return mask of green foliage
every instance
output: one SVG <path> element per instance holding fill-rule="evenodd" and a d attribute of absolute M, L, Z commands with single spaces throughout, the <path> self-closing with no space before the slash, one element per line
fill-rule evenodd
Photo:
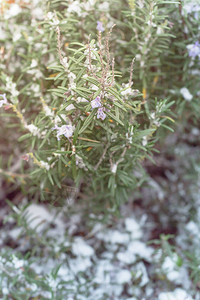
<path fill-rule="evenodd" d="M 2 90 L 6 92 L 12 109 L 20 120 L 22 127 L 27 131 L 17 140 L 23 143 L 25 151 L 34 165 L 30 168 L 31 176 L 36 188 L 31 191 L 35 193 L 40 183 L 41 197 L 47 197 L 47 193 L 58 195 L 64 187 L 70 197 L 71 190 L 76 198 L 81 190 L 91 198 L 95 197 L 95 201 L 108 200 L 115 206 L 126 200 L 128 196 L 127 190 L 136 188 L 143 180 L 136 174 L 142 167 L 142 161 L 146 158 L 151 157 L 155 140 L 154 134 L 159 126 L 169 129 L 169 126 L 165 124 L 171 103 L 164 100 L 146 100 L 146 95 L 142 99 L 138 91 L 132 88 L 132 80 L 134 65 L 132 61 L 129 77 L 124 79 L 121 73 L 115 71 L 115 61 L 109 45 L 110 37 L 115 35 L 115 29 L 107 29 L 105 34 L 98 33 L 98 41 L 89 39 L 87 44 L 81 41 L 80 32 L 74 25 L 78 22 L 69 15 L 66 23 L 63 12 L 58 5 L 58 12 L 48 12 L 44 21 L 34 23 L 34 28 L 30 28 L 28 33 L 24 33 L 17 41 L 14 51 L 23 46 L 26 54 L 19 55 L 19 63 L 23 65 L 20 73 L 16 69 L 14 76 L 4 71 L 1 76 L 2 82 Z M 100 98 L 101 108 L 94 108 L 90 105 Z M 147 69 L 141 71 L 140 75 L 136 75 L 140 81 Z M 67 125 L 71 132 L 63 136 L 63 132 Z M 138 9 L 138 21 L 142 9 Z M 144 52 L 146 59 L 150 61 L 149 56 Z M 154 58 L 158 53 L 155 47 Z M 88 30 L 86 25 L 85 38 Z M 38 52 L 33 51 L 37 46 Z M 52 2 L 57 6 L 59 2 Z M 149 32 L 149 39 L 153 32 Z"/>
<path fill-rule="evenodd" d="M 185 126 L 187 121 L 192 119 L 193 121 L 197 122 L 199 114 L 199 76 L 197 76 L 199 68 L 199 60 L 197 56 L 195 58 L 190 55 L 190 50 L 195 43 L 199 41 L 199 31 L 198 29 L 200 17 L 199 11 L 194 9 L 198 7 L 198 1 L 191 2 L 186 0 L 181 2 L 175 7 L 177 8 L 171 10 L 172 33 L 176 36 L 176 39 L 171 40 L 169 45 L 170 51 L 168 57 L 165 56 L 163 63 L 164 70 L 168 75 L 166 79 L 169 88 L 168 93 L 171 98 L 177 97 L 177 109 L 179 114 L 182 118 L 182 121 Z M 189 98 L 187 95 L 189 92 Z"/>

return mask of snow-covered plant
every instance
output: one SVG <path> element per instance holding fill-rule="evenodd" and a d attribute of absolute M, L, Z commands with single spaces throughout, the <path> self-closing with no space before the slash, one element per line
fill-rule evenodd
<path fill-rule="evenodd" d="M 46 199 L 50 195 L 59 195 L 62 191 L 65 197 L 78 197 L 83 191 L 90 198 L 94 198 L 94 191 L 96 202 L 102 198 L 115 200 L 118 204 L 126 199 L 128 189 L 133 189 L 144 180 L 141 170 L 143 160 L 151 155 L 155 141 L 154 132 L 161 126 L 165 126 L 166 114 L 171 104 L 164 100 L 147 99 L 144 84 L 137 83 L 146 80 L 149 68 L 142 66 L 138 68 L 140 75 L 134 75 L 135 58 L 139 53 L 131 53 L 132 58 L 128 66 L 129 71 L 124 72 L 124 68 L 119 62 L 115 63 L 119 58 L 114 56 L 118 49 L 114 21 L 117 16 L 117 10 L 110 7 L 107 2 L 89 1 L 73 1 L 65 4 L 61 1 L 52 1 L 49 6 L 44 3 L 39 9 L 39 1 L 24 6 L 20 3 L 14 6 L 19 8 L 14 15 L 11 14 L 14 3 L 4 9 L 4 22 L 2 28 L 5 43 L 2 49 L 1 96 L 0 100 L 1 110 L 5 109 L 9 112 L 13 111 L 20 121 L 24 132 L 19 139 L 23 143 L 21 147 L 22 154 L 19 160 L 25 160 L 24 168 L 31 171 L 31 185 L 35 186 L 34 193 L 38 193 L 38 184 L 41 192 Z M 154 58 L 160 51 L 155 50 L 152 43 L 147 45 L 141 58 L 152 63 L 149 47 L 153 47 Z M 156 40 L 159 33 L 154 33 L 153 16 L 147 25 L 149 38 L 155 35 Z M 142 10 L 139 4 L 136 8 L 129 3 L 124 3 L 125 7 L 131 8 L 131 15 L 135 14 L 139 16 Z M 133 76 L 137 77 L 136 84 L 143 87 L 143 98 L 133 82 Z M 153 7 L 147 1 L 145 5 L 157 16 L 157 6 Z M 147 43 L 145 35 L 140 37 L 138 48 L 142 51 L 142 42 Z M 7 122 L 12 122 L 12 114 L 8 113 Z M 95 13 L 95 18 L 90 21 L 90 11 Z M 13 37 L 12 27 L 16 25 L 16 31 Z M 103 16 L 102 12 L 106 6 L 107 13 Z M 113 48 L 109 46 L 112 35 Z M 12 53 L 8 51 L 13 42 Z M 31 13 L 32 17 L 31 22 L 27 15 Z M 96 34 L 98 39 L 92 39 Z M 129 77 L 122 75 L 129 73 Z M 24 8 L 27 14 L 23 15 Z"/>
<path fill-rule="evenodd" d="M 183 0 L 171 8 L 170 18 L 171 26 L 171 34 L 177 38 L 172 38 L 169 44 L 169 50 L 167 56 L 164 52 L 163 69 L 164 74 L 165 72 L 165 81 L 164 86 L 166 83 L 168 87 L 166 90 L 170 98 L 177 98 L 177 110 L 184 120 L 185 126 L 188 119 L 198 119 L 199 113 L 199 99 L 200 95 L 199 88 L 199 70 L 200 58 L 199 60 L 200 48 L 199 44 L 200 42 L 199 28 L 200 16 L 200 8 L 199 1 L 194 0 L 192 1 Z"/>
<path fill-rule="evenodd" d="M 129 0 L 126 9 L 123 13 L 123 23 L 122 25 L 126 31 L 126 36 L 121 41 L 121 55 L 125 54 L 127 63 L 131 62 L 133 56 L 135 60 L 134 67 L 134 78 L 143 94 L 143 99 L 148 99 L 153 96 L 164 95 L 167 91 L 164 87 L 165 74 L 163 71 L 163 55 L 167 56 L 169 51 L 169 46 L 171 39 L 176 37 L 172 35 L 171 30 L 172 25 L 169 12 L 175 5 L 176 1 L 165 1 L 161 0 L 149 1 L 149 0 L 133 1 Z"/>
<path fill-rule="evenodd" d="M 2 79 L 4 83 L 4 91 L 8 93 L 4 106 L 12 108 L 20 120 L 24 130 L 29 132 L 19 138 L 20 142 L 28 139 L 26 155 L 22 157 L 36 167 L 32 175 L 38 185 L 40 181 L 41 190 L 52 191 L 66 187 L 66 193 L 70 195 L 73 187 L 75 195 L 79 193 L 81 185 L 89 187 L 88 192 L 95 191 L 96 199 L 104 197 L 114 199 L 119 203 L 121 199 L 127 199 L 127 189 L 135 187 L 141 178 L 137 178 L 133 171 L 139 168 L 143 159 L 151 154 L 154 139 L 153 134 L 159 126 L 163 126 L 166 119 L 165 114 L 171 104 L 161 100 L 154 103 L 146 114 L 144 104 L 138 90 L 134 89 L 132 80 L 133 64 L 131 65 L 130 76 L 128 83 L 118 84 L 117 79 L 120 74 L 114 71 L 114 58 L 111 58 L 109 46 L 109 38 L 111 31 L 103 38 L 100 30 L 98 34 L 98 42 L 88 40 L 88 45 L 73 43 L 72 48 L 68 48 L 68 52 L 73 54 L 66 56 L 62 48 L 60 29 L 57 25 L 57 44 L 59 63 L 49 64 L 48 69 L 54 72 L 47 79 L 50 83 L 50 89 L 43 94 L 40 90 L 38 96 L 40 100 L 36 103 L 39 114 L 28 121 L 24 115 L 26 110 L 22 114 L 21 99 L 16 85 L 8 75 L 2 74 Z"/>

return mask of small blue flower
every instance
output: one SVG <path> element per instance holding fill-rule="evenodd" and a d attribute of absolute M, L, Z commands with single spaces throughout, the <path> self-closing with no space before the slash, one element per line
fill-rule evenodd
<path fill-rule="evenodd" d="M 195 58 L 197 56 L 199 56 L 200 58 L 200 44 L 197 40 L 197 42 L 194 42 L 196 43 L 188 46 L 189 52 L 189 56 Z"/>
<path fill-rule="evenodd" d="M 73 134 L 73 126 L 71 125 L 63 125 L 60 127 L 56 125 L 55 126 L 53 129 L 53 130 L 57 130 L 57 139 L 60 140 L 60 136 L 63 135 L 67 138 L 69 139 Z"/>
<path fill-rule="evenodd" d="M 96 27 L 98 31 L 103 32 L 105 30 L 102 23 L 103 22 L 97 21 L 97 27 Z"/>
<path fill-rule="evenodd" d="M 91 105 L 92 109 L 97 108 L 102 106 L 101 103 L 99 95 L 98 97 L 97 97 L 93 100 L 91 101 Z"/>
<path fill-rule="evenodd" d="M 97 112 L 97 119 L 105 120 L 104 119 L 106 118 L 106 114 L 104 112 L 104 108 L 99 108 Z"/>
<path fill-rule="evenodd" d="M 98 96 L 93 100 L 91 102 L 92 109 L 97 108 L 98 108 L 97 113 L 97 119 L 105 120 L 104 119 L 106 118 L 106 114 L 103 112 L 108 109 L 105 109 L 107 108 L 102 107 L 102 102 L 101 104 L 100 97 Z"/>
<path fill-rule="evenodd" d="M 3 105 L 8 103 L 6 96 L 6 94 L 0 94 L 0 97 L 4 98 L 2 99 L 4 100 L 0 100 L 0 107 L 4 106 Z"/>

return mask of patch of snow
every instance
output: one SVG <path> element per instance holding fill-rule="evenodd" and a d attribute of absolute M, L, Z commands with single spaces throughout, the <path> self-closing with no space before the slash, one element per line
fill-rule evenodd
<path fill-rule="evenodd" d="M 159 300 L 194 300 L 193 298 L 186 293 L 186 291 L 180 288 L 176 288 L 178 289 L 174 289 L 176 290 L 172 292 L 163 292 L 159 294 L 158 299 Z"/>
<path fill-rule="evenodd" d="M 13 228 L 13 229 L 9 231 L 9 237 L 10 235 L 13 240 L 18 238 L 18 237 L 21 233 L 22 232 L 22 228 L 18 227 L 17 228 Z"/>
<path fill-rule="evenodd" d="M 118 284 L 123 284 L 127 283 L 131 281 L 132 275 L 130 271 L 128 270 L 120 270 L 117 274 L 116 276 L 116 280 Z"/>
<path fill-rule="evenodd" d="M 137 241 L 132 241 L 128 246 L 128 252 L 133 253 L 131 254 L 137 255 L 142 258 L 146 259 L 147 261 L 151 261 L 154 250 L 152 247 L 148 247 L 144 242 L 139 241 L 135 240 Z"/>
<path fill-rule="evenodd" d="M 179 271 L 176 262 L 178 259 L 177 255 L 175 254 L 171 257 L 167 256 L 164 261 L 162 265 L 162 268 L 164 272 L 165 272 L 168 279 L 168 280 L 173 281 L 177 283 L 181 283 L 181 278 L 180 269 Z"/>
<path fill-rule="evenodd" d="M 3 287 L 2 290 L 3 296 L 5 296 L 9 294 L 9 291 L 7 287 Z"/>
<path fill-rule="evenodd" d="M 129 241 L 129 235 L 127 233 L 123 233 L 117 230 L 109 230 L 105 233 L 106 232 L 101 232 L 97 234 L 97 237 L 101 240 L 105 240 L 103 241 L 109 243 L 114 244 L 127 244 Z"/>
<path fill-rule="evenodd" d="M 110 262 L 110 261 L 106 259 L 102 260 L 103 259 L 99 260 L 97 265 L 96 268 L 95 273 L 94 282 L 100 284 L 110 284 L 111 278 L 111 272 L 113 272 L 113 266 Z"/>
<path fill-rule="evenodd" d="M 75 106 L 73 104 L 69 104 L 65 109 L 67 111 L 69 111 L 75 109 Z"/>
<path fill-rule="evenodd" d="M 15 268 L 18 269 L 23 267 L 24 265 L 24 261 L 20 259 L 18 259 L 14 254 L 12 257 L 12 262 Z"/>
<path fill-rule="evenodd" d="M 88 257 L 93 256 L 95 252 L 93 248 L 86 243 L 83 239 L 78 237 L 79 238 L 75 238 L 73 243 L 72 246 L 72 253 L 77 256 Z"/>
<path fill-rule="evenodd" d="M 75 259 L 72 259 L 69 261 L 70 267 L 74 274 L 75 273 L 84 272 L 93 265 L 92 264 L 92 263 L 89 257 L 79 257 Z"/>
<path fill-rule="evenodd" d="M 149 281 L 149 278 L 147 273 L 146 268 L 143 262 L 139 262 L 136 266 L 136 278 L 139 279 L 140 277 L 140 281 L 139 285 L 142 287 L 146 285 Z"/>
<path fill-rule="evenodd" d="M 133 253 L 128 252 L 130 251 L 126 251 L 124 252 L 118 252 L 117 255 L 117 259 L 122 262 L 126 264 L 131 264 L 136 262 L 137 258 L 135 254 Z"/>
<path fill-rule="evenodd" d="M 20 6 L 18 4 L 14 3 L 12 4 L 11 4 L 8 10 L 7 9 L 4 16 L 6 20 L 7 19 L 17 16 L 20 12 L 21 14 L 22 10 Z"/>
<path fill-rule="evenodd" d="M 185 227 L 188 232 L 191 232 L 189 233 L 195 236 L 199 236 L 199 229 L 197 225 L 194 221 L 189 221 L 191 222 L 187 223 Z"/>
<path fill-rule="evenodd" d="M 24 212 L 24 216 L 26 219 L 27 223 L 31 229 L 34 229 L 39 232 L 40 231 L 45 228 L 47 223 L 53 221 L 54 217 L 44 206 L 36 204 L 32 204 L 28 206 Z"/>
<path fill-rule="evenodd" d="M 186 87 L 184 87 L 180 89 L 180 92 L 183 97 L 185 100 L 190 102 L 192 100 L 193 96 L 190 92 Z"/>
<path fill-rule="evenodd" d="M 137 221 L 133 218 L 126 218 L 125 221 L 125 226 L 127 231 L 131 233 L 133 238 L 138 239 L 142 237 L 142 232 L 140 226 Z"/>

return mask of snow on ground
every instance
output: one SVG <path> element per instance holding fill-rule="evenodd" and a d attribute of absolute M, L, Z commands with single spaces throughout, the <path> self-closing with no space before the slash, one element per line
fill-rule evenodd
<path fill-rule="evenodd" d="M 178 144 L 175 136 L 167 137 L 168 152 L 170 147 L 175 149 L 173 153 L 174 160 L 167 160 L 164 154 L 157 162 L 165 172 L 165 178 L 157 175 L 149 179 L 148 186 L 143 187 L 137 199 L 121 207 L 121 217 L 101 213 L 97 214 L 86 214 L 82 206 L 58 207 L 33 203 L 27 206 L 27 200 L 22 201 L 20 205 L 9 207 L 4 206 L 0 211 L 0 222 L 1 226 L 0 237 L 0 299 L 22 299 L 38 297 L 38 299 L 121 300 L 200 300 L 200 247 L 200 215 L 199 156 L 199 149 L 191 146 L 199 133 L 193 129 L 189 134 L 191 145 L 186 144 L 181 140 Z M 194 162 L 194 170 L 186 157 L 190 157 L 191 152 Z M 182 133 L 182 140 L 188 140 L 188 136 Z"/>
<path fill-rule="evenodd" d="M 15 223 L 14 217 L 9 217 L 4 229 L 0 234 L 1 245 L 7 245 L 1 250 L 0 269 L 2 276 L 2 296 L 9 295 L 11 291 L 15 291 L 15 286 L 10 283 L 9 276 L 16 277 L 21 291 L 28 291 L 31 297 L 43 296 L 47 299 L 59 299 L 67 295 L 67 299 L 89 299 L 93 300 L 108 299 L 121 300 L 125 299 L 162 300 L 196 300 L 200 299 L 191 290 L 192 284 L 186 267 L 178 263 L 179 257 L 175 251 L 164 255 L 164 250 L 160 248 L 159 251 L 152 245 L 147 244 L 147 236 L 150 231 L 148 216 L 138 215 L 137 213 L 125 216 L 112 224 L 112 217 L 107 223 L 103 223 L 99 215 L 96 223 L 93 215 L 88 224 L 84 226 L 81 213 L 66 216 L 65 212 L 59 211 L 55 208 L 49 208 L 40 204 L 32 204 L 23 211 L 22 217 L 23 228 Z M 42 286 L 37 282 L 28 281 L 26 269 L 34 273 L 34 277 L 41 278 L 45 284 Z M 193 223 L 188 223 L 185 229 L 185 233 L 189 231 L 195 233 L 196 228 Z M 27 253 L 32 250 L 32 255 L 29 260 L 19 253 Z M 56 276 L 53 275 L 55 268 L 60 265 Z M 13 209 L 20 215 L 20 208 Z M 82 233 L 78 234 L 80 228 Z M 3 212 L 1 217 L 5 216 Z"/>

